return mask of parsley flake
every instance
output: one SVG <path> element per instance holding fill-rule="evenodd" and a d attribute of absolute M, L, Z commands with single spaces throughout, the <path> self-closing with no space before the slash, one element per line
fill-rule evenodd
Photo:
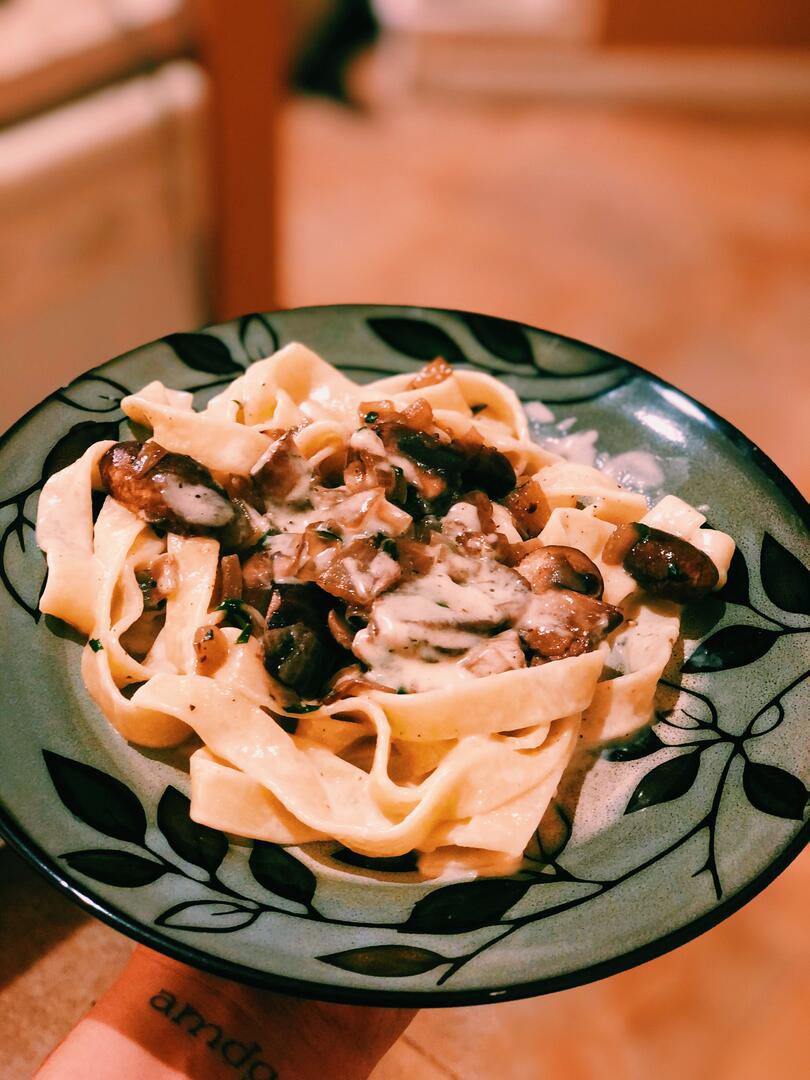
<path fill-rule="evenodd" d="M 328 541 L 333 541 L 341 542 L 342 538 L 337 532 L 325 527 L 315 528 L 316 535 L 322 539 Z"/>
<path fill-rule="evenodd" d="M 218 605 L 216 610 L 225 612 L 230 624 L 240 628 L 241 632 L 235 641 L 239 644 L 245 644 L 250 638 L 252 626 L 252 621 L 247 611 L 243 601 L 235 598 L 228 598 Z"/>

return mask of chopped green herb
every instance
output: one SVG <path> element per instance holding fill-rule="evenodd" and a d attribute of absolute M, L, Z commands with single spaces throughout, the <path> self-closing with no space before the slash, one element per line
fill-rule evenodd
<path fill-rule="evenodd" d="M 286 712 L 294 714 L 304 714 L 316 711 L 322 707 L 317 703 L 300 703 L 283 706 Z"/>
<path fill-rule="evenodd" d="M 383 552 L 392 558 L 396 559 L 398 554 L 396 543 L 394 539 L 384 534 L 377 534 L 375 541 L 376 546 Z"/>
<path fill-rule="evenodd" d="M 228 598 L 218 605 L 216 610 L 224 611 L 231 624 L 242 630 L 236 640 L 238 644 L 245 644 L 250 638 L 252 626 L 252 621 L 245 608 L 243 601 L 235 598 Z"/>
<path fill-rule="evenodd" d="M 440 607 L 445 609 L 449 608 L 449 604 L 447 602 L 443 601 L 435 601 L 436 605 Z"/>
<path fill-rule="evenodd" d="M 252 547 L 247 549 L 248 552 L 258 552 L 266 549 L 266 541 L 273 536 L 279 535 L 280 531 L 276 526 L 270 526 L 265 532 L 260 535 L 258 539 Z"/>
<path fill-rule="evenodd" d="M 91 638 L 88 643 L 90 647 L 94 652 L 98 652 L 103 650 L 103 646 L 100 640 L 96 638 Z"/>
<path fill-rule="evenodd" d="M 410 693 L 409 692 L 405 687 L 401 686 L 399 688 L 398 686 L 396 693 L 399 695 L 406 694 Z"/>
<path fill-rule="evenodd" d="M 375 422 L 379 417 L 378 412 L 374 411 L 370 411 L 364 415 L 363 419 L 366 424 L 371 424 Z"/>
<path fill-rule="evenodd" d="M 472 413 L 476 415 L 488 407 L 484 402 L 480 404 L 474 404 L 470 406 Z"/>
<path fill-rule="evenodd" d="M 339 534 L 328 528 L 324 527 L 320 528 L 316 528 L 315 531 L 316 535 L 322 539 L 328 541 L 335 540 L 333 541 L 341 542 L 342 538 Z"/>

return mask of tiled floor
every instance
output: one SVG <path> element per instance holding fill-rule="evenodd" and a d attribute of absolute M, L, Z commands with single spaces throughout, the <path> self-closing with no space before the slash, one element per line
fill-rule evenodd
<path fill-rule="evenodd" d="M 390 104 L 373 115 L 351 114 L 317 103 L 295 103 L 287 126 L 285 304 L 362 300 L 423 303 L 477 309 L 521 319 L 591 340 L 636 360 L 697 395 L 748 431 L 808 493 L 810 468 L 806 431 L 810 396 L 810 227 L 810 139 L 806 130 L 773 124 L 563 108 Z M 463 1010 L 424 1011 L 374 1073 L 374 1080 L 459 1078 L 463 1080 L 642 1080 L 796 1078 L 807 1074 L 804 1030 L 810 1010 L 810 941 L 806 913 L 810 863 L 805 855 L 749 906 L 704 937 L 656 961 L 603 982 L 546 998 Z M 0 1077 L 24 1079 L 121 967 L 131 947 L 125 938 L 80 914 L 7 852 L 0 854 Z"/>

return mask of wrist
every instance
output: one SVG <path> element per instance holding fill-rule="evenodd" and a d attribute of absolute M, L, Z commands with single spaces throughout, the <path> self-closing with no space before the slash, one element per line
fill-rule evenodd
<path fill-rule="evenodd" d="M 92 1074 L 98 1080 L 145 1074 L 156 1080 L 178 1080 L 183 1077 L 226 1078 L 230 1080 L 322 1080 L 326 1053 L 331 1075 L 365 1078 L 411 1020 L 414 1011 L 355 1007 L 302 1000 L 250 988 L 197 970 L 139 946 L 121 976 L 41 1070 L 39 1080 L 70 1080 Z"/>

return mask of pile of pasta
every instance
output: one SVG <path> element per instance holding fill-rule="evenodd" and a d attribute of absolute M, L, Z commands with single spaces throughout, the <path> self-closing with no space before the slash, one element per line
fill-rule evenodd
<path fill-rule="evenodd" d="M 361 401 L 388 399 L 399 408 L 424 397 L 444 430 L 462 437 L 472 430 L 511 460 L 517 474 L 534 474 L 552 511 L 540 537 L 543 543 L 575 547 L 591 558 L 603 576 L 605 601 L 622 609 L 625 622 L 592 652 L 418 693 L 396 694 L 374 690 L 305 712 L 286 710 L 263 663 L 260 643 L 227 626 L 228 658 L 212 676 L 200 675 L 192 642 L 198 629 L 223 619 L 212 604 L 220 552 L 216 538 L 160 533 L 108 495 L 94 521 L 92 494 L 100 489 L 99 460 L 112 443 L 100 442 L 47 482 L 40 499 L 37 535 L 49 563 L 41 609 L 70 623 L 89 637 L 80 666 L 89 695 L 126 741 L 145 747 L 172 747 L 196 734 L 202 744 L 190 757 L 191 813 L 196 821 L 239 836 L 295 845 L 329 838 L 370 858 L 417 851 L 431 874 L 448 865 L 492 873 L 517 866 L 577 749 L 628 736 L 650 722 L 656 687 L 679 634 L 680 606 L 646 596 L 622 566 L 604 562 L 602 552 L 617 525 L 637 521 L 682 537 L 710 556 L 723 584 L 734 546 L 728 535 L 705 527 L 701 513 L 672 495 L 650 509 L 643 495 L 627 490 L 595 468 L 569 463 L 531 441 L 524 412 L 514 392 L 484 373 L 460 370 L 434 385 L 411 389 L 406 374 L 359 386 L 301 344 L 292 344 L 251 366 L 201 411 L 194 411 L 191 395 L 154 382 L 121 402 L 124 413 L 169 452 L 188 455 L 215 474 L 248 475 L 280 429 L 294 429 L 297 449 L 314 465 L 345 444 Z M 136 660 L 121 643 L 144 609 L 136 572 L 164 552 L 173 556 L 177 582 L 165 605 L 165 623 L 145 658 Z M 352 762 L 350 750 L 360 738 L 374 741 L 369 765 Z"/>

